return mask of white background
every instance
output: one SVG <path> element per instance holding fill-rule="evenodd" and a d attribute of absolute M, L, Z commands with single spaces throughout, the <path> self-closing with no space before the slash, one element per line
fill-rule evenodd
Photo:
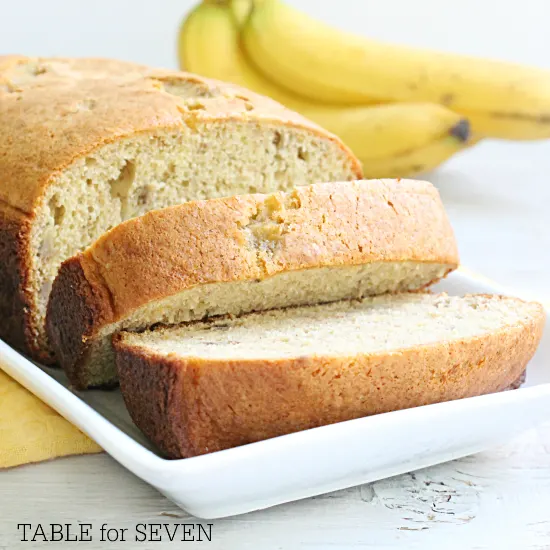
<path fill-rule="evenodd" d="M 478 540 L 478 548 L 550 548 L 550 438 L 527 434 L 521 441 L 494 452 L 430 470 L 423 475 L 459 489 L 457 501 L 468 520 L 461 521 L 458 515 L 441 516 L 441 525 L 420 522 L 417 531 L 403 530 L 403 514 L 423 513 L 421 508 L 435 498 L 424 482 L 411 485 L 410 476 L 377 486 L 376 498 L 368 486 L 219 523 L 216 548 L 335 548 L 359 545 L 366 548 L 453 547 L 473 548 L 472 540 Z M 550 142 L 510 143 L 487 141 L 464 153 L 427 178 L 438 185 L 455 227 L 464 264 L 512 287 L 527 288 L 535 295 L 549 300 L 550 255 Z M 550 68 L 550 0 L 442 0 L 294 0 L 290 2 L 338 26 L 373 37 L 402 43 L 497 58 Z M 175 36 L 182 17 L 193 3 L 185 0 L 0 0 L 0 52 L 34 55 L 96 56 L 115 57 L 161 66 L 176 67 Z M 76 458 L 0 473 L 0 550 L 7 534 L 14 535 L 14 524 L 25 516 L 48 521 L 106 520 L 124 526 L 122 522 L 165 521 L 162 511 L 176 511 L 168 502 L 104 456 Z M 457 470 L 467 470 L 475 487 L 458 481 Z M 392 502 L 405 505 L 405 512 L 395 512 Z"/>

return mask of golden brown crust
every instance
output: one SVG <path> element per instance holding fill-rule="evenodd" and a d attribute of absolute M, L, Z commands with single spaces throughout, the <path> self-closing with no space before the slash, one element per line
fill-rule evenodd
<path fill-rule="evenodd" d="M 105 144 L 134 135 L 164 130 L 194 127 L 200 122 L 232 120 L 241 121 L 248 120 L 302 129 L 330 140 L 348 154 L 350 165 L 358 177 L 362 177 L 360 163 L 340 140 L 297 114 L 268 99 L 238 87 L 186 73 L 151 68 L 127 62 L 102 59 L 30 58 L 19 55 L 0 56 L 0 143 L 0 203 L 20 213 L 21 225 L 10 224 L 2 233 L 7 240 L 3 247 L 24 260 L 9 264 L 17 273 L 1 273 L 0 279 L 24 281 L 31 269 L 28 238 L 29 228 L 43 193 L 54 177 L 73 162 Z M 38 343 L 32 318 L 34 308 L 28 285 L 13 288 L 14 301 L 10 303 L 8 294 L 2 297 L 4 311 L 14 313 L 8 320 L 2 320 L 1 335 L 36 358 L 50 362 L 51 358 Z M 14 245 L 10 238 L 24 233 L 27 237 Z M 7 269 L 2 263 L 0 271 Z"/>
<path fill-rule="evenodd" d="M 247 195 L 189 203 L 149 213 L 119 225 L 99 239 L 88 250 L 64 263 L 54 283 L 48 307 L 47 322 L 48 335 L 59 360 L 76 387 L 85 387 L 86 350 L 101 329 L 126 317 L 132 312 L 150 302 L 170 296 L 197 285 L 263 279 L 281 272 L 328 266 L 354 265 L 384 261 L 414 261 L 458 266 L 458 255 L 454 236 L 436 189 L 425 181 L 369 181 L 320 184 L 298 188 L 291 193 L 277 193 L 273 195 Z"/>
<path fill-rule="evenodd" d="M 79 367 L 86 362 L 87 354 L 90 348 L 89 335 L 93 333 L 97 327 L 108 323 L 113 317 L 111 299 L 108 289 L 98 278 L 97 273 L 93 271 L 93 264 L 85 271 L 78 257 L 67 260 L 63 265 L 63 284 L 54 285 L 50 294 L 48 323 L 49 337 L 55 344 L 55 355 L 59 364 L 63 365 L 68 377 L 76 388 L 83 388 L 86 384 Z"/>
<path fill-rule="evenodd" d="M 123 333 L 114 338 L 121 389 L 130 415 L 139 428 L 170 458 L 190 457 L 319 426 L 384 412 L 501 391 L 514 385 L 525 369 L 541 338 L 545 314 L 541 306 L 538 312 L 526 325 L 514 326 L 483 336 L 391 352 L 351 357 L 307 357 L 266 360 L 214 360 L 186 359 L 173 355 L 158 355 L 145 348 L 125 343 Z"/>
<path fill-rule="evenodd" d="M 0 204 L 0 333 L 0 337 L 25 352 L 29 351 L 27 343 L 36 341 L 36 335 L 32 333 L 26 321 L 25 312 L 33 306 L 31 296 L 25 292 L 29 275 L 27 270 L 30 263 L 28 242 L 31 222 L 26 215 L 4 204 Z"/>

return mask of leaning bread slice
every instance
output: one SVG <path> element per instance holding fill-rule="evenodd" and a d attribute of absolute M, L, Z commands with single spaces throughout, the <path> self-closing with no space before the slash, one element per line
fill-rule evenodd
<path fill-rule="evenodd" d="M 545 316 L 540 305 L 509 298 L 480 295 L 463 297 L 412 293 L 249 314 L 238 318 L 227 318 L 140 333 L 120 333 L 114 338 L 122 393 L 131 416 L 137 425 L 164 453 L 173 458 L 194 456 L 319 426 L 379 413 L 495 392 L 508 388 L 519 378 L 533 354 L 541 336 Z"/>
<path fill-rule="evenodd" d="M 298 188 L 291 193 L 259 194 L 190 203 L 154 212 L 119 225 L 99 240 L 88 250 L 64 263 L 54 284 L 48 308 L 47 329 L 56 355 L 75 387 L 104 386 L 117 381 L 110 335 L 121 329 L 142 330 L 156 323 L 173 324 L 224 314 L 232 314 L 305 304 L 312 304 L 376 294 L 421 288 L 442 277 L 456 267 L 458 260 L 454 237 L 436 189 L 424 181 L 365 181 L 321 184 Z"/>

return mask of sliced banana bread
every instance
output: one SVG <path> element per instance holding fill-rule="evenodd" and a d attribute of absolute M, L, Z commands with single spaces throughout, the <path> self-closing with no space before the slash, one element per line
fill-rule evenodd
<path fill-rule="evenodd" d="M 66 261 L 61 267 L 53 286 L 47 314 L 48 333 L 58 359 L 75 387 L 104 386 L 116 383 L 116 372 L 110 335 L 121 329 L 143 330 L 156 323 L 172 324 L 224 314 L 233 314 L 296 305 L 318 303 L 421 288 L 441 278 L 457 266 L 458 258 L 454 236 L 436 189 L 427 182 L 374 180 L 312 185 L 270 195 L 249 195 L 195 202 L 152 212 L 117 226 L 82 253 Z"/>
<path fill-rule="evenodd" d="M 51 285 L 60 264 L 120 222 L 155 209 L 191 200 L 254 192 L 267 192 L 325 180 L 351 180 L 362 176 L 359 163 L 339 139 L 273 101 L 240 88 L 185 73 L 157 70 L 125 62 L 91 59 L 46 59 L 6 56 L 0 58 L 0 256 L 0 337 L 39 360 L 50 363 L 52 356 L 45 333 L 44 320 Z"/>
<path fill-rule="evenodd" d="M 512 386 L 522 373 L 538 345 L 544 324 L 544 310 L 538 303 L 527 303 L 517 299 L 482 295 L 462 297 L 408 293 L 314 306 L 291 308 L 137 333 L 122 332 L 114 338 L 121 389 L 130 414 L 137 426 L 168 456 L 174 458 L 195 456 L 306 429 L 374 414 L 499 391 Z"/>

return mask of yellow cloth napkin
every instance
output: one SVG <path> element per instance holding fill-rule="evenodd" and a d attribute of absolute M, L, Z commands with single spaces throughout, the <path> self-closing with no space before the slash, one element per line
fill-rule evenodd
<path fill-rule="evenodd" d="M 52 409 L 1 370 L 0 365 L 0 469 L 69 455 L 101 452 L 101 448 L 95 443 Z"/>

